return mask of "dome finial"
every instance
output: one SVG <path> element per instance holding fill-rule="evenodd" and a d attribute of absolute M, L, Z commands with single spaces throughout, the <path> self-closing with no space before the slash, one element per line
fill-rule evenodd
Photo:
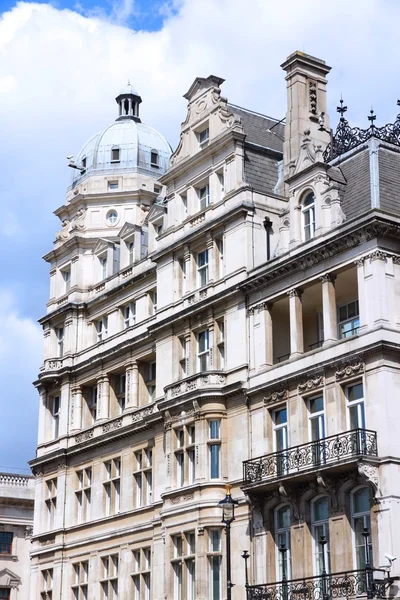
<path fill-rule="evenodd" d="M 126 119 L 131 119 L 140 122 L 139 113 L 139 105 L 142 101 L 142 100 L 139 94 L 132 86 L 128 77 L 127 85 L 124 87 L 116 98 L 116 101 L 119 106 L 119 111 L 117 120 Z"/>

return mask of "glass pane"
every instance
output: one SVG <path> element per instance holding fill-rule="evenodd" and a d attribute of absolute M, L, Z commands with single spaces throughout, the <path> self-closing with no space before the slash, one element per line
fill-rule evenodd
<path fill-rule="evenodd" d="M 354 513 L 369 513 L 370 509 L 370 496 L 368 488 L 363 488 L 354 493 L 353 498 Z"/>
<path fill-rule="evenodd" d="M 311 441 L 315 441 L 323 439 L 324 435 L 324 429 L 323 416 L 319 416 L 321 417 L 312 418 L 311 421 Z"/>
<path fill-rule="evenodd" d="M 221 596 L 220 594 L 221 582 L 221 557 L 211 557 L 211 590 L 212 600 L 220 600 Z"/>
<path fill-rule="evenodd" d="M 358 400 L 363 399 L 363 387 L 362 383 L 360 383 L 355 385 L 347 387 L 347 397 L 349 402 L 355 401 Z"/>
<path fill-rule="evenodd" d="M 290 507 L 286 506 L 284 506 L 277 511 L 277 523 L 278 529 L 282 529 L 291 527 L 290 526 Z"/>
<path fill-rule="evenodd" d="M 220 421 L 218 420 L 213 420 L 209 422 L 210 435 L 210 439 L 220 439 Z"/>
<path fill-rule="evenodd" d="M 319 398 L 314 398 L 309 401 L 309 409 L 310 413 L 314 413 L 323 411 L 324 409 L 323 397 L 317 397 Z"/>
<path fill-rule="evenodd" d="M 212 529 L 210 538 L 211 542 L 211 551 L 214 552 L 219 552 L 221 549 L 221 532 L 218 530 L 213 530 Z"/>
<path fill-rule="evenodd" d="M 339 322 L 347 320 L 348 316 L 347 315 L 347 306 L 341 306 L 339 309 Z"/>
<path fill-rule="evenodd" d="M 328 500 L 325 496 L 324 498 L 321 498 L 313 503 L 314 512 L 313 517 L 314 521 L 323 521 L 328 520 Z M 324 535 L 323 533 L 320 535 Z"/>
<path fill-rule="evenodd" d="M 219 475 L 220 451 L 220 446 L 215 444 L 211 445 L 210 449 L 211 463 L 210 475 L 211 479 L 214 479 L 219 478 L 220 474 Z"/>
<path fill-rule="evenodd" d="M 276 451 L 279 452 L 279 451 L 287 449 L 287 430 L 286 426 L 276 430 Z"/>
<path fill-rule="evenodd" d="M 285 408 L 275 411 L 274 415 L 275 417 L 275 424 L 278 425 L 283 424 L 287 422 L 287 410 L 288 409 Z"/>

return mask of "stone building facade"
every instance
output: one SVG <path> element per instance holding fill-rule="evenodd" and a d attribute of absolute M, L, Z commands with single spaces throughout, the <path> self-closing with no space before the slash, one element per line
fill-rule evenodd
<path fill-rule="evenodd" d="M 400 540 L 399 448 L 391 426 L 397 415 L 396 392 L 399 386 L 400 300 L 399 194 L 396 182 L 399 171 L 400 119 L 380 129 L 373 124 L 364 130 L 350 128 L 341 102 L 339 126 L 332 134 L 326 108 L 327 66 L 324 61 L 296 51 L 283 63 L 288 91 L 286 124 L 229 103 L 221 93 L 222 78 L 196 78 L 185 96 L 188 106 L 177 149 L 173 153 L 162 136 L 139 121 L 140 95 L 128 85 L 117 98 L 117 121 L 91 139 L 71 164 L 75 174 L 65 202 L 56 212 L 62 223 L 52 251 L 44 257 L 50 264 L 51 288 L 47 314 L 41 320 L 44 332 L 44 360 L 37 383 L 40 400 L 38 456 L 30 462 L 37 479 L 30 597 L 34 599 L 219 600 L 226 597 L 225 540 L 219 505 L 228 483 L 238 504 L 232 529 L 233 600 L 245 597 L 246 570 L 241 551 L 249 550 L 247 598 L 254 599 L 308 593 L 310 597 L 394 596 Z"/>
<path fill-rule="evenodd" d="M 35 482 L 34 477 L 5 473 L 0 473 L 0 598 L 6 600 L 29 600 L 30 596 L 30 554 L 33 525 Z"/>

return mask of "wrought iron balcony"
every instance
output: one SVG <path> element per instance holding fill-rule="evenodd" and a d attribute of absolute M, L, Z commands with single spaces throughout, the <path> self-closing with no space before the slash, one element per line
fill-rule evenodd
<path fill-rule="evenodd" d="M 382 599 L 386 598 L 386 586 L 388 582 L 385 578 L 387 574 L 384 570 L 367 568 L 360 570 L 347 571 L 341 573 L 327 574 L 306 578 L 282 581 L 270 584 L 252 585 L 247 585 L 247 600 L 317 600 L 348 599 L 365 597 L 369 600 L 375 598 Z"/>
<path fill-rule="evenodd" d="M 244 485 L 249 485 L 266 481 L 271 481 L 295 475 L 300 472 L 316 468 L 321 469 L 364 456 L 377 457 L 377 432 L 359 428 L 342 433 L 259 457 L 248 460 L 243 462 L 243 475 Z"/>

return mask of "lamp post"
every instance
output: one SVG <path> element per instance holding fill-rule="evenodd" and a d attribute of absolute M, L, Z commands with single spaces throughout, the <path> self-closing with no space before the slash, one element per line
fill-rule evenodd
<path fill-rule="evenodd" d="M 227 600 L 231 600 L 231 589 L 234 585 L 231 581 L 231 548 L 230 527 L 235 518 L 234 513 L 235 507 L 238 503 L 237 501 L 232 499 L 231 492 L 231 485 L 226 485 L 226 495 L 224 499 L 219 502 L 219 505 L 222 509 L 222 521 L 225 525 L 226 535 L 226 559 L 227 581 Z"/>

